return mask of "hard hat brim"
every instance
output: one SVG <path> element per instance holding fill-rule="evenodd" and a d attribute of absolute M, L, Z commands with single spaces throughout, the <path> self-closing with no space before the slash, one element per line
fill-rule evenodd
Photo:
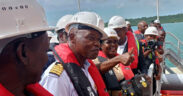
<path fill-rule="evenodd" d="M 56 27 L 55 30 L 56 33 L 58 30 L 64 29 L 66 28 L 60 28 L 62 27 L 58 28 L 60 27 Z"/>
<path fill-rule="evenodd" d="M 152 34 L 148 33 L 143 35 L 153 35 L 158 36 L 158 34 Z"/>
<path fill-rule="evenodd" d="M 118 38 L 118 36 L 114 35 L 109 35 L 108 38 Z"/>
<path fill-rule="evenodd" d="M 120 26 L 109 26 L 109 27 L 114 29 L 119 28 L 127 27 L 125 24 L 124 26 L 122 25 Z"/>
<path fill-rule="evenodd" d="M 72 23 L 67 24 L 65 29 L 67 33 L 68 31 L 69 33 L 69 29 L 70 25 L 75 24 L 81 24 L 86 25 L 90 27 L 95 29 L 102 34 L 102 39 L 101 37 L 102 40 L 107 38 L 108 37 L 106 33 L 101 29 L 91 24 L 81 23 L 76 22 L 72 22 Z"/>
<path fill-rule="evenodd" d="M 43 31 L 51 31 L 55 30 L 55 27 L 51 26 L 49 27 L 39 28 L 35 28 L 24 31 L 19 32 L 21 31 L 19 31 L 10 33 L 9 32 L 6 34 L 4 34 L 0 35 L 0 39 L 3 39 L 17 36 L 27 34 L 38 32 Z"/>

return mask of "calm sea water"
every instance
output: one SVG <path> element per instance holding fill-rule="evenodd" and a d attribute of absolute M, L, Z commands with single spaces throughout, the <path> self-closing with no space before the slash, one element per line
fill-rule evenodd
<path fill-rule="evenodd" d="M 179 39 L 183 42 L 183 22 L 179 23 L 174 23 L 162 24 L 162 25 L 166 32 L 170 32 L 174 34 Z M 178 44 L 177 40 L 168 34 L 166 36 L 166 42 L 172 42 L 176 47 L 178 45 L 177 42 Z M 171 45 L 166 44 L 166 48 L 169 48 L 173 50 L 177 53 L 177 52 L 176 48 Z M 165 60 L 166 64 L 171 67 L 175 66 L 170 62 L 167 60 Z M 183 58 L 183 45 L 180 46 L 180 47 L 182 51 L 181 57 Z M 137 30 L 137 26 L 133 26 L 132 28 L 133 30 Z"/>

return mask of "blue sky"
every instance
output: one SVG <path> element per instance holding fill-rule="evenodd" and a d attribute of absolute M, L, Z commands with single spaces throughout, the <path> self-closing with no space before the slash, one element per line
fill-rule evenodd
<path fill-rule="evenodd" d="M 146 17 L 155 16 L 156 14 L 156 0 L 80 0 L 81 7 L 81 11 L 92 11 L 97 13 L 103 18 L 106 23 L 110 18 L 111 17 L 115 15 L 120 15 L 125 18 L 131 18 Z M 61 17 L 67 14 L 73 14 L 77 12 L 78 12 L 77 0 L 38 0 L 38 2 L 42 5 L 45 10 L 47 17 L 47 18 L 49 25 L 56 25 L 56 24 L 60 17 Z M 160 14 L 161 16 L 166 15 L 181 13 L 183 13 L 183 0 L 160 0 Z"/>

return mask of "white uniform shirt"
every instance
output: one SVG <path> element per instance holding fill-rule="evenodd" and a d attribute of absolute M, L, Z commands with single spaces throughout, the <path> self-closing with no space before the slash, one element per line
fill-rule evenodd
<path fill-rule="evenodd" d="M 56 74 L 49 73 L 51 69 L 54 65 L 56 63 L 54 63 L 50 65 L 47 70 L 46 70 L 42 76 L 42 80 L 40 82 L 41 85 L 55 96 L 78 96 L 77 92 L 74 87 L 66 71 L 64 69 L 61 75 L 60 76 L 54 75 Z M 83 73 L 84 72 L 86 76 L 89 80 L 92 86 L 92 87 L 96 93 L 96 91 L 95 84 L 91 76 L 88 71 L 88 69 L 90 65 L 90 64 L 87 60 L 84 65 L 84 68 L 82 68 Z"/>
<path fill-rule="evenodd" d="M 123 45 L 119 45 L 117 51 L 118 54 L 123 54 L 123 52 L 127 43 L 128 39 L 126 35 L 126 40 L 124 44 Z"/>

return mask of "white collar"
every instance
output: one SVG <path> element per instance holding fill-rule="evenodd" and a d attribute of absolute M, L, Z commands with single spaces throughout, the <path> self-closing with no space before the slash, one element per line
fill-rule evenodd
<path fill-rule="evenodd" d="M 87 71 L 90 66 L 90 64 L 87 59 L 84 64 L 84 69 L 87 69 Z"/>
<path fill-rule="evenodd" d="M 123 43 L 123 45 L 119 45 L 119 47 L 123 47 L 126 46 L 128 39 L 127 35 L 126 38 L 124 45 Z"/>

